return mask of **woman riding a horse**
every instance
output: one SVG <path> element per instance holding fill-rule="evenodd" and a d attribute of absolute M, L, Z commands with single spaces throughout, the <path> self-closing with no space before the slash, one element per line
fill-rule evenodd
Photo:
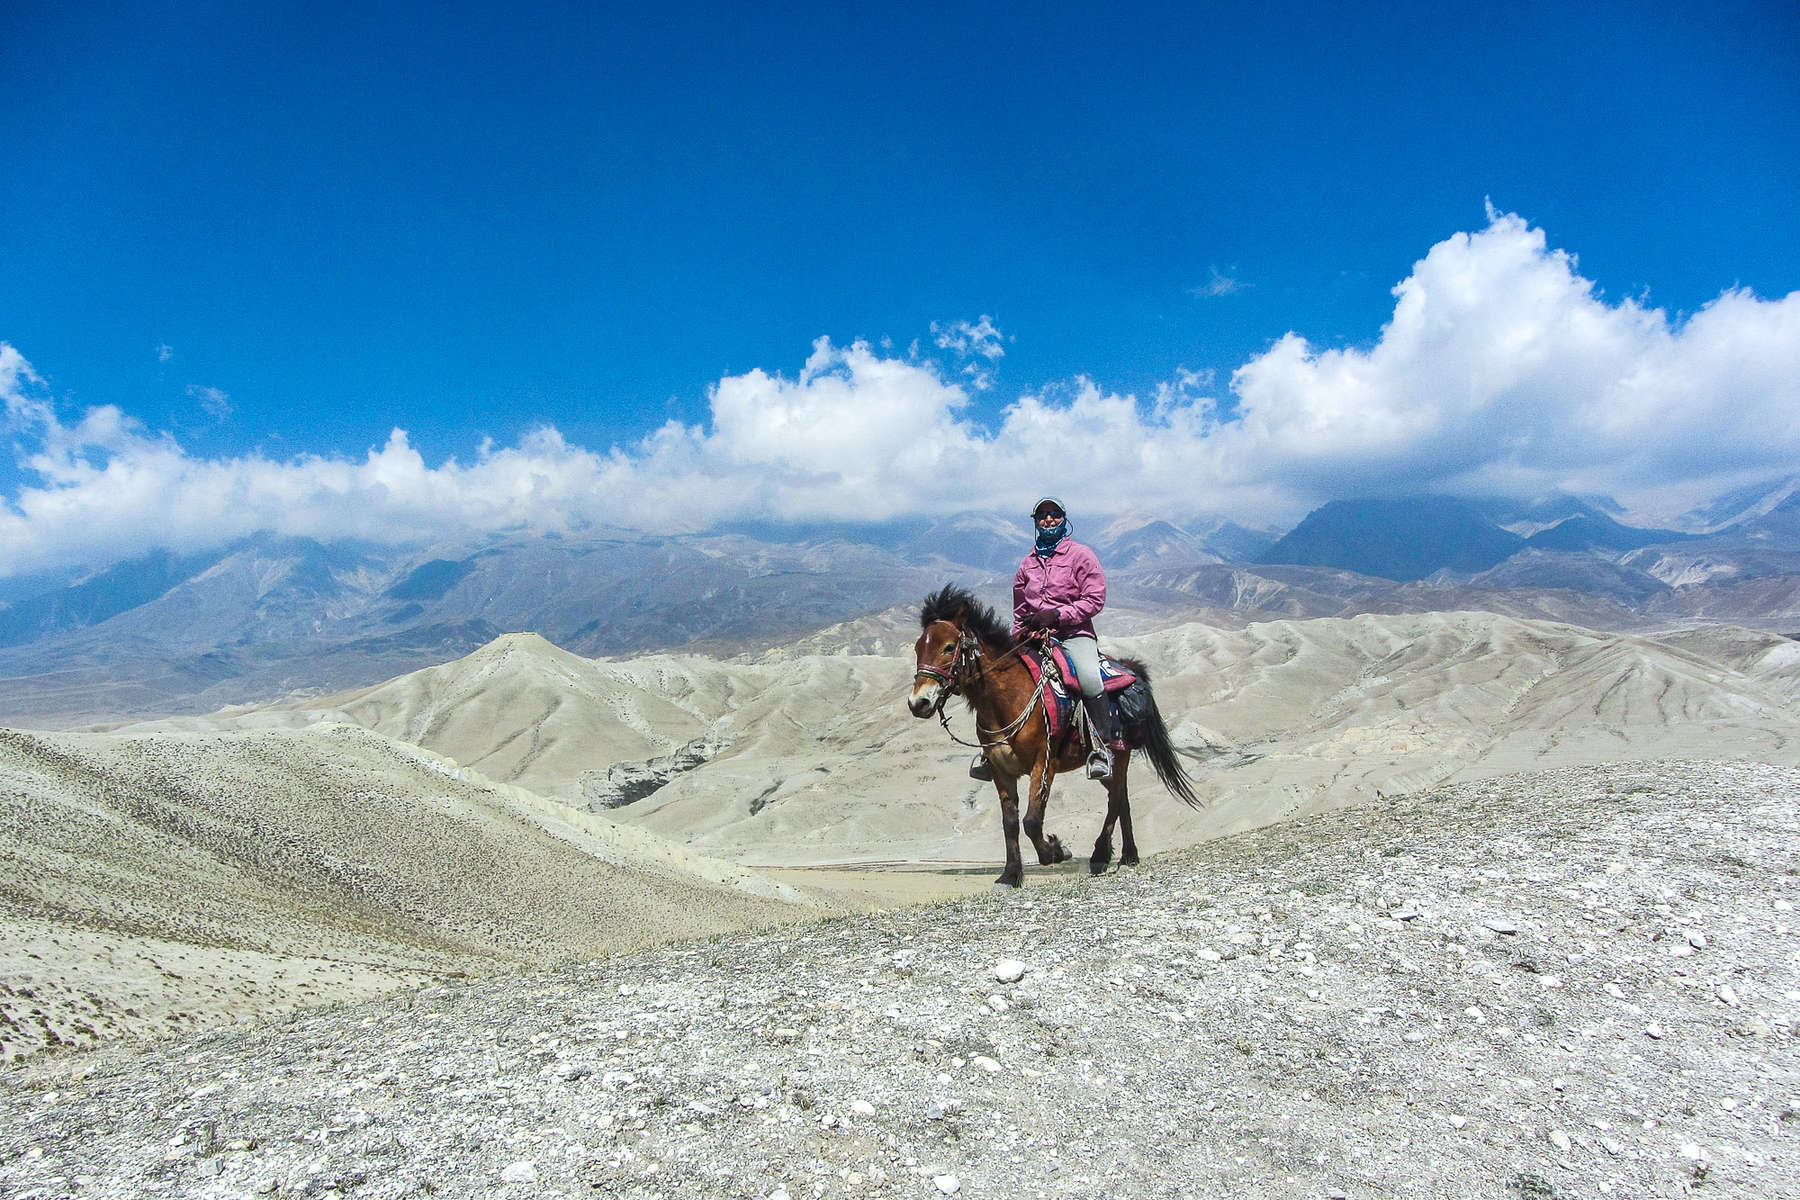
<path fill-rule="evenodd" d="M 1105 696 L 1094 620 L 1106 602 L 1105 574 L 1093 549 L 1072 539 L 1072 527 L 1063 505 L 1054 497 L 1044 497 L 1032 510 L 1037 539 L 1016 572 L 1013 589 L 1013 637 L 1041 631 L 1057 637 L 1074 672 L 1091 732 L 1091 751 L 1085 768 L 1088 778 L 1105 781 L 1112 772 L 1111 750 L 1122 750 Z M 983 779 L 991 778 L 991 769 L 983 753 L 971 767 L 971 775 Z"/>
<path fill-rule="evenodd" d="M 1107 744 L 1124 751 L 1104 689 L 1092 621 L 1106 600 L 1104 578 L 1092 550 L 1069 540 L 1066 510 L 1050 497 L 1033 510 L 1038 540 L 1015 577 L 1012 629 L 1001 624 L 990 608 L 954 584 L 928 596 L 921 610 L 922 633 L 915 646 L 916 670 L 908 706 L 916 717 L 941 716 L 948 697 L 961 695 L 973 711 L 980 752 L 970 772 L 991 779 L 999 796 L 1007 862 L 996 884 L 1018 888 L 1022 881 L 1020 828 L 1031 838 L 1043 866 L 1071 857 L 1058 838 L 1044 832 L 1043 823 L 1052 780 L 1057 773 L 1083 767 L 1106 787 L 1109 808 L 1088 865 L 1098 875 L 1112 859 L 1112 831 L 1116 823 L 1123 837 L 1120 865 L 1137 863 L 1127 785 L 1129 755 L 1113 759 Z M 1142 750 L 1170 792 L 1193 807 L 1200 803 L 1178 758 L 1150 689 L 1148 670 L 1138 661 L 1118 660 L 1137 680 L 1127 692 L 1135 698 L 1128 730 L 1131 745 Z M 1039 632 L 1057 632 L 1078 682 L 1092 729 L 1092 751 L 1084 753 L 1080 738 L 1060 724 L 1039 679 L 1051 666 Z M 1029 775 L 1028 803 L 1021 823 L 1017 780 Z"/>

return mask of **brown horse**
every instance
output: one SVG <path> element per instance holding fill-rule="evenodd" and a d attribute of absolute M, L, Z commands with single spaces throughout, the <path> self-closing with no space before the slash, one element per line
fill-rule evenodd
<path fill-rule="evenodd" d="M 1051 785 L 1057 772 L 1078 769 L 1087 761 L 1081 739 L 1070 732 L 1052 744 L 1049 721 L 1033 677 L 1021 657 L 1038 652 L 1038 643 L 1016 641 L 990 610 L 965 589 L 947 586 L 927 598 L 921 610 L 922 633 L 915 646 L 916 670 L 908 706 L 917 718 L 940 713 L 948 697 L 961 694 L 973 711 L 980 743 L 993 767 L 1006 846 L 1006 864 L 995 885 L 1021 887 L 1023 869 L 1019 846 L 1018 777 L 1030 776 L 1030 793 L 1022 827 L 1035 845 L 1040 865 L 1053 865 L 1072 857 L 1058 837 L 1044 833 L 1043 822 Z M 1116 822 L 1122 832 L 1121 867 L 1138 863 L 1127 786 L 1129 754 L 1117 754 L 1107 782 L 1108 812 L 1088 864 L 1092 873 L 1101 874 L 1112 859 L 1112 831 Z M 1152 698 L 1146 716 L 1126 733 L 1130 743 L 1143 750 L 1166 787 L 1192 807 L 1200 805 Z M 1142 664 L 1121 659 L 1121 664 L 1149 685 L 1149 676 Z"/>

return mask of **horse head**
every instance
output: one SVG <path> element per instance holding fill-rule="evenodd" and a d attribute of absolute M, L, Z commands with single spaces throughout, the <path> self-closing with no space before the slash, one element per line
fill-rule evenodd
<path fill-rule="evenodd" d="M 939 708 L 946 695 L 954 694 L 958 687 L 962 653 L 968 644 L 963 613 L 952 617 L 936 620 L 926 625 L 915 645 L 915 672 L 912 691 L 906 703 L 915 717 L 928 717 Z"/>

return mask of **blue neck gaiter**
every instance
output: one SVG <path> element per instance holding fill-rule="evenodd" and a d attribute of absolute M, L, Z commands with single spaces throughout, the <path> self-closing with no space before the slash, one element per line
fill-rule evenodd
<path fill-rule="evenodd" d="M 1066 517 L 1057 525 L 1049 528 L 1041 528 L 1037 531 L 1035 552 L 1041 557 L 1047 558 L 1055 548 L 1069 534 L 1069 523 Z"/>

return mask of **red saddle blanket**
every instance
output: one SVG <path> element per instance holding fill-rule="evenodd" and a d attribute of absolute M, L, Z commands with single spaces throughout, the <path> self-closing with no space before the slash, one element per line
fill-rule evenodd
<path fill-rule="evenodd" d="M 1058 741 L 1073 728 L 1073 709 L 1080 696 L 1076 674 L 1059 641 L 1048 644 L 1052 670 L 1044 671 L 1038 655 L 1026 654 L 1020 655 L 1037 685 L 1042 688 L 1043 704 L 1049 721 L 1051 738 Z M 1115 694 L 1136 682 L 1137 676 L 1103 653 L 1100 658 L 1104 690 L 1110 700 Z"/>

